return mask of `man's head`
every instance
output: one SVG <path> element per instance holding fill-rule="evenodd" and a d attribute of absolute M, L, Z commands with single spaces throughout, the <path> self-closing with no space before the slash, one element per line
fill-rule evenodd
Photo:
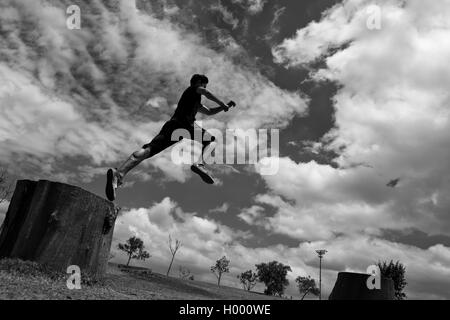
<path fill-rule="evenodd" d="M 208 82 L 208 78 L 204 75 L 198 74 L 194 74 L 191 79 L 190 81 L 190 85 L 199 87 L 201 86 L 205 88 Z"/>

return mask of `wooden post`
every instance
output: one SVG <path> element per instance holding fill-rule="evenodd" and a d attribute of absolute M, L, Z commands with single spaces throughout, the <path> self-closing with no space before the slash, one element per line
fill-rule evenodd
<path fill-rule="evenodd" d="M 83 272 L 88 274 L 95 279 L 100 279 L 105 275 L 113 233 L 115 220 L 120 209 L 111 202 L 75 186 L 44 180 L 35 181 L 25 180 L 18 180 L 16 187 L 0 232 L 0 258 L 7 257 L 35 261 L 61 271 L 66 272 L 68 265 L 78 265 Z"/>

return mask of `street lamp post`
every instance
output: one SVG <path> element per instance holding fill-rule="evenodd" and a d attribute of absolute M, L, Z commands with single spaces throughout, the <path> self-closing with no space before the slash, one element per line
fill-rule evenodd
<path fill-rule="evenodd" d="M 321 300 L 321 261 L 323 257 L 327 251 L 322 249 L 320 250 L 316 250 L 317 255 L 318 253 L 319 259 L 319 291 L 319 300 Z"/>

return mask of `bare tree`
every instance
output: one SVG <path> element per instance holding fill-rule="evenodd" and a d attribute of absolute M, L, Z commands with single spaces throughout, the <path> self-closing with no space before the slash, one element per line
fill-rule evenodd
<path fill-rule="evenodd" d="M 168 270 L 166 275 L 169 276 L 170 271 L 172 264 L 174 260 L 175 255 L 181 246 L 182 246 L 181 241 L 180 242 L 177 238 L 175 241 L 175 243 L 173 246 L 171 237 L 169 234 L 169 239 L 168 243 L 170 251 L 171 251 L 172 257 Z"/>

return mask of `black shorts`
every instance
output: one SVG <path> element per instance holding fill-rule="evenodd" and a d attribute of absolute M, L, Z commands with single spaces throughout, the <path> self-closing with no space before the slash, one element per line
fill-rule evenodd
<path fill-rule="evenodd" d="M 190 123 L 182 121 L 172 118 L 164 124 L 162 128 L 158 134 L 151 142 L 144 145 L 141 147 L 144 148 L 151 147 L 151 156 L 156 154 L 178 142 L 182 140 L 183 136 L 178 137 L 174 136 L 172 140 L 172 135 L 176 129 L 183 129 L 189 132 L 190 139 L 193 140 L 195 139 L 195 130 L 201 130 L 202 141 L 198 141 L 203 144 L 203 149 L 216 139 L 208 132 L 204 129 L 194 123 Z M 199 135 L 198 131 L 196 135 Z"/>

